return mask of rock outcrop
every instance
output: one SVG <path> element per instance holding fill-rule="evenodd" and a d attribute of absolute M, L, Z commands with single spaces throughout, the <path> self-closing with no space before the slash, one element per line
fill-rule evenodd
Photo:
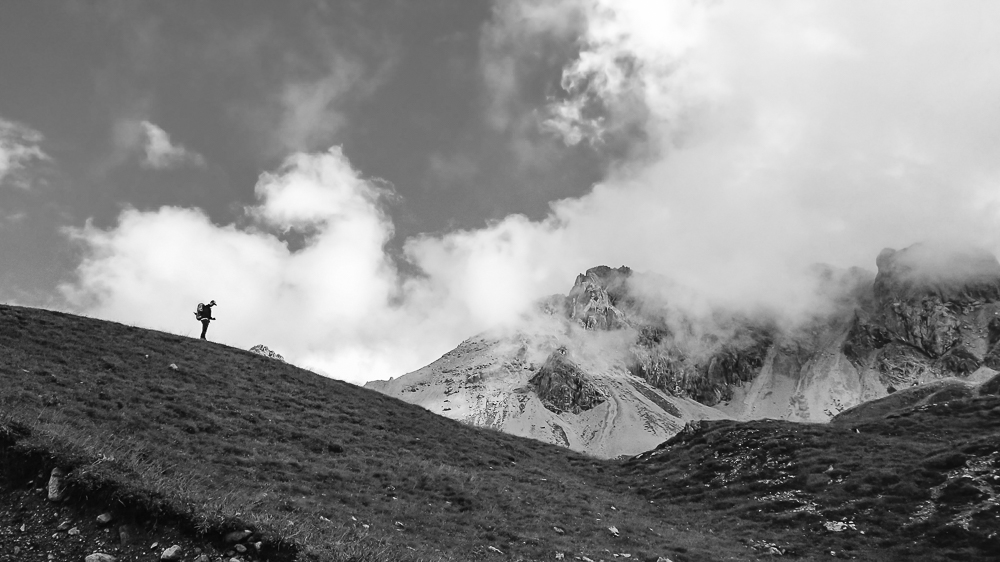
<path fill-rule="evenodd" d="M 546 408 L 556 413 L 567 411 L 576 414 L 592 408 L 606 400 L 588 380 L 586 374 L 569 358 L 565 347 L 560 347 L 547 358 L 535 376 L 530 379 L 529 384 L 539 397 Z"/>
<path fill-rule="evenodd" d="M 249 348 L 249 351 L 269 358 L 284 362 L 283 356 L 271 350 L 267 347 L 261 344 Z"/>
<path fill-rule="evenodd" d="M 629 296 L 627 282 L 632 273 L 628 267 L 623 266 L 617 269 L 613 269 L 607 266 L 597 266 L 578 276 L 566 299 L 569 316 L 587 329 L 600 329 L 607 330 L 621 328 L 627 326 L 626 315 L 619 307 L 625 303 Z"/>
<path fill-rule="evenodd" d="M 1000 262 L 989 252 L 973 248 L 947 248 L 918 244 L 899 251 L 885 248 L 877 258 L 878 274 L 873 284 L 873 303 L 869 309 L 859 309 L 843 348 L 844 355 L 860 370 L 873 369 L 878 373 L 882 383 L 896 388 L 950 376 L 966 377 L 985 365 L 990 368 L 1000 367 L 1000 348 L 996 347 L 1000 329 Z"/>

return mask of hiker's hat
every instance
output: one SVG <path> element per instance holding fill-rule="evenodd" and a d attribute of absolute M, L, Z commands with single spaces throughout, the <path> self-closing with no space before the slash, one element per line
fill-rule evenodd
<path fill-rule="evenodd" d="M 216 305 L 216 302 L 213 300 L 211 300 L 210 303 L 212 305 Z"/>

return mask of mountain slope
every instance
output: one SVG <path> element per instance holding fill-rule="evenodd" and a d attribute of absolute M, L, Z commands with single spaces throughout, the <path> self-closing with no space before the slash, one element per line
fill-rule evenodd
<path fill-rule="evenodd" d="M 367 386 L 458 420 L 540 440 L 607 458 L 639 453 L 677 432 L 688 421 L 704 419 L 776 419 L 824 423 L 843 410 L 909 386 L 950 378 L 982 382 L 1000 369 L 1000 262 L 986 251 L 917 245 L 898 251 L 885 249 L 877 260 L 877 276 L 860 269 L 838 270 L 823 266 L 813 268 L 815 309 L 791 322 L 764 311 L 751 315 L 719 308 L 695 315 L 674 303 L 692 298 L 668 280 L 635 274 L 628 268 L 595 267 L 578 276 L 567 297 L 553 296 L 541 303 L 542 319 L 529 315 L 520 327 L 507 333 L 487 333 L 471 339 L 429 366 L 391 381 L 373 381 Z M 532 384 L 558 352 L 573 365 L 574 375 L 557 386 Z M 547 392 L 562 396 L 582 392 L 588 404 L 554 405 Z"/>
<path fill-rule="evenodd" d="M 141 526 L 175 524 L 186 533 L 206 532 L 206 542 L 228 530 L 252 529 L 263 543 L 265 559 L 290 551 L 300 559 L 343 560 L 550 560 L 558 553 L 601 559 L 607 549 L 652 561 L 662 555 L 678 560 L 744 559 L 747 550 L 733 538 L 683 530 L 688 513 L 652 511 L 644 499 L 614 487 L 613 465 L 533 440 L 472 428 L 387 396 L 314 374 L 257 354 L 194 339 L 48 311 L 0 306 L 0 471 L 4 498 L 14 498 L 30 477 L 33 490 L 57 466 L 68 472 L 68 501 L 114 511 L 119 522 Z M 52 526 L 53 542 L 69 540 Z M 115 548 L 123 561 L 131 556 L 124 546 Z"/>
<path fill-rule="evenodd" d="M 703 422 L 689 427 L 666 443 L 623 464 L 622 485 L 633 488 L 651 501 L 713 511 L 720 525 L 743 528 L 745 533 L 766 532 L 772 541 L 757 545 L 760 551 L 798 557 L 819 552 L 839 558 L 890 560 L 997 560 L 1000 556 L 1000 395 L 1000 377 L 981 385 L 957 381 L 933 383 L 926 389 L 909 389 L 838 415 L 830 424 L 800 424 L 776 420 Z"/>
<path fill-rule="evenodd" d="M 907 388 L 825 425 L 762 421 L 705 420 L 689 426 L 657 449 L 626 461 L 603 461 L 539 442 L 467 426 L 383 395 L 325 378 L 255 354 L 199 340 L 47 311 L 0 306 L 0 538 L 0 560 L 45 559 L 46 551 L 79 561 L 82 545 L 105 549 L 122 561 L 150 560 L 149 538 L 184 546 L 183 561 L 195 561 L 195 547 L 208 549 L 209 560 L 323 560 L 360 562 L 513 560 L 674 561 L 771 560 L 780 555 L 800 560 L 997 560 L 997 538 L 1000 431 L 1000 377 L 982 384 L 942 383 L 930 394 Z M 549 392 L 574 376 L 573 363 L 556 361 L 549 364 L 550 381 L 534 381 L 554 405 L 594 402 L 588 392 Z M 93 518 L 106 510 L 140 542 L 121 546 Z M 47 475 L 56 466 L 67 471 L 64 502 L 45 502 Z M 261 546 L 240 554 L 221 538 L 224 531 L 250 529 Z M 79 526 L 80 536 L 58 527 L 64 517 Z"/>
<path fill-rule="evenodd" d="M 566 447 L 605 458 L 634 454 L 654 447 L 683 427 L 691 419 L 716 419 L 725 416 L 691 399 L 670 396 L 624 368 L 625 358 L 622 349 L 629 334 L 586 331 L 552 318 L 534 324 L 532 332 L 522 331 L 516 334 L 489 333 L 467 340 L 437 361 L 411 374 L 389 381 L 374 381 L 365 386 L 424 407 L 433 412 L 480 427 L 485 427 Z M 546 398 L 553 390 L 550 385 L 548 394 L 532 382 L 546 363 L 557 359 L 574 364 L 589 392 L 600 398 L 595 404 L 581 408 L 579 404 L 567 403 L 556 404 Z"/>

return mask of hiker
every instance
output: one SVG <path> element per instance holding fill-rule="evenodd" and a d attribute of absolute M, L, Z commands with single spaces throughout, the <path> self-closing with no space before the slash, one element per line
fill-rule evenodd
<path fill-rule="evenodd" d="M 203 326 L 200 338 L 205 340 L 207 331 L 210 321 L 215 319 L 212 315 L 212 307 L 216 306 L 216 302 L 213 300 L 206 304 L 199 303 L 195 312 L 195 317 L 202 322 L 202 326 Z"/>

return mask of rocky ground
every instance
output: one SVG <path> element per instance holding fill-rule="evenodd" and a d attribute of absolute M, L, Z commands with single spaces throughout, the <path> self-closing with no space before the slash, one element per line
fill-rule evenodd
<path fill-rule="evenodd" d="M 43 473 L 27 481 L 15 482 L 7 478 L 0 482 L 0 561 L 60 561 L 115 562 L 165 560 L 201 562 L 244 562 L 257 559 L 255 545 L 246 538 L 226 545 L 215 545 L 210 540 L 193 536 L 168 523 L 154 521 L 140 522 L 114 511 L 113 506 L 102 508 L 73 501 L 48 501 L 47 483 Z"/>

